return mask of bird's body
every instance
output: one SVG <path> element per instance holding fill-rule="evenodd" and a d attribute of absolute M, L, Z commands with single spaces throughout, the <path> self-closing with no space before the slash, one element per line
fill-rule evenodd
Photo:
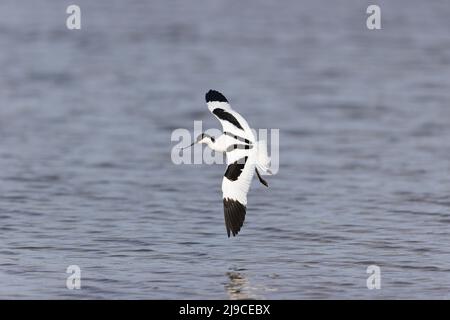
<path fill-rule="evenodd" d="M 266 173 L 270 173 L 270 159 L 267 154 L 267 147 L 265 141 L 256 141 L 255 137 L 247 122 L 242 116 L 232 109 L 226 98 L 218 91 L 210 90 L 205 97 L 209 109 L 217 119 L 221 122 L 223 129 L 223 134 L 215 138 L 203 133 L 197 139 L 195 143 L 203 143 L 215 151 L 225 153 L 227 160 L 227 168 L 222 183 L 225 224 L 228 237 L 237 235 L 241 228 L 245 219 L 247 200 L 247 195 L 255 171 L 261 183 L 268 187 L 267 183 L 260 175 L 258 169 Z"/>

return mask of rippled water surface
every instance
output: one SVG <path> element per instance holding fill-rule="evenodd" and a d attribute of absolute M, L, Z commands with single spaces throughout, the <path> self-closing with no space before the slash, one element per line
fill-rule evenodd
<path fill-rule="evenodd" d="M 450 6 L 448 1 L 378 1 L 382 9 L 382 30 L 368 31 L 365 25 L 367 2 L 354 0 L 335 3 L 320 1 L 136 1 L 77 1 L 82 11 L 82 30 L 69 32 L 65 27 L 67 1 L 4 1 L 0 2 L 0 238 L 0 298 L 167 298 L 171 299 L 254 298 L 270 299 L 335 298 L 449 298 L 450 286 Z M 171 161 L 171 132 L 178 127 L 193 130 L 193 120 L 203 120 L 203 128 L 220 127 L 204 105 L 204 94 L 210 87 L 222 91 L 255 128 L 280 128 L 280 172 L 269 179 L 269 190 L 254 181 L 250 194 L 246 222 L 238 238 L 226 238 L 221 195 L 222 165 L 174 165 Z M 66 289 L 66 267 L 77 264 L 82 270 L 82 290 Z M 381 290 L 366 289 L 366 268 L 373 263 L 381 268 Z"/>

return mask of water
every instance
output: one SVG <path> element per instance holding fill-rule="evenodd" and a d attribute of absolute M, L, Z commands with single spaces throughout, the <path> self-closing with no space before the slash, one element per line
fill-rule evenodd
<path fill-rule="evenodd" d="M 130 298 L 209 299 L 396 298 L 449 298 L 450 284 L 449 214 L 450 172 L 450 7 L 447 1 L 378 1 L 382 9 L 382 30 L 370 31 L 365 27 L 367 1 L 352 0 L 334 4 L 323 1 L 287 1 L 283 4 L 267 1 L 144 1 L 122 2 L 78 0 L 82 10 L 82 31 L 69 31 L 65 27 L 67 1 L 16 2 L 11 0 L 0 3 L 0 298 Z M 280 173 L 267 179 L 271 187 L 267 190 L 255 180 L 250 192 L 246 221 L 239 237 L 227 239 L 223 218 L 220 183 L 225 169 L 222 165 L 174 165 L 170 160 L 172 129 L 181 128 L 193 129 L 193 120 L 204 120 L 203 128 L 219 128 L 204 104 L 203 95 L 210 87 L 222 91 L 255 128 L 280 128 Z M 82 270 L 81 290 L 66 289 L 66 267 L 77 264 Z M 381 290 L 366 289 L 366 268 L 373 263 L 381 268 Z"/>

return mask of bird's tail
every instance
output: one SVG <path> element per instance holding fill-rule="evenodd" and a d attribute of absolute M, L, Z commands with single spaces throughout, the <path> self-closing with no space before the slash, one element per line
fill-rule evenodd
<path fill-rule="evenodd" d="M 265 173 L 266 174 L 272 174 L 271 170 L 270 169 L 271 164 L 271 160 L 269 156 L 268 157 L 267 146 L 267 142 L 264 140 L 260 140 L 256 142 L 256 166 L 260 171 Z"/>

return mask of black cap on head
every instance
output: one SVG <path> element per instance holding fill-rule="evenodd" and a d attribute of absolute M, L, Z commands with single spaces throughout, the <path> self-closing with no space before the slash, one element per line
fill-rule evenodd
<path fill-rule="evenodd" d="M 224 95 L 217 91 L 214 90 L 210 90 L 206 93 L 205 98 L 206 102 L 216 102 L 214 101 L 221 102 L 228 102 Z"/>
<path fill-rule="evenodd" d="M 197 136 L 196 141 L 197 142 L 198 142 L 204 138 L 204 133 L 201 133 L 201 134 Z"/>

